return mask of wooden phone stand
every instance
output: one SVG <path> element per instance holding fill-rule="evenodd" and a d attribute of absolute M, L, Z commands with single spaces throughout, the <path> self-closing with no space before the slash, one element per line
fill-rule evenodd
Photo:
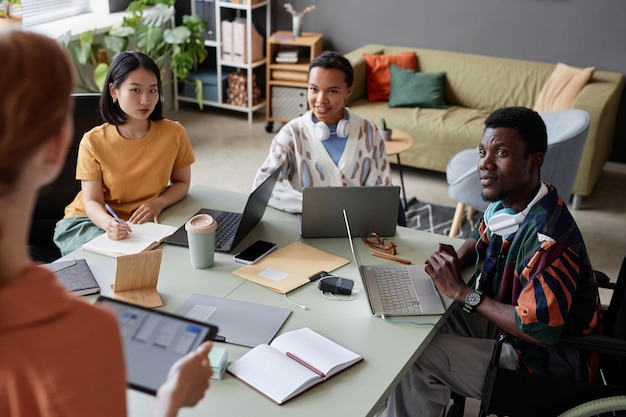
<path fill-rule="evenodd" d="M 157 284 L 162 256 L 162 249 L 156 249 L 129 255 L 118 256 L 116 270 L 115 283 L 111 285 L 114 298 L 120 300 L 150 308 L 162 306 L 163 303 L 157 290 Z"/>

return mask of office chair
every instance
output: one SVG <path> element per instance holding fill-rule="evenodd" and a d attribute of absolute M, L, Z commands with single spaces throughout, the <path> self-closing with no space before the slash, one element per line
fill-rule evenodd
<path fill-rule="evenodd" d="M 490 367 L 486 377 L 480 409 L 480 416 L 485 417 L 492 414 L 499 416 L 522 417 L 530 416 L 539 417 L 553 417 L 562 414 L 577 416 L 601 415 L 600 410 L 610 411 L 609 415 L 625 416 L 626 414 L 612 412 L 626 409 L 626 258 L 624 257 L 616 282 L 612 284 L 606 274 L 596 271 L 597 280 L 600 287 L 613 290 L 609 305 L 603 309 L 602 319 L 603 335 L 590 335 L 571 337 L 562 337 L 559 341 L 560 345 L 589 352 L 597 352 L 599 356 L 599 380 L 595 382 L 580 382 L 544 375 L 531 374 L 523 371 L 501 369 L 497 366 L 502 345 L 511 336 L 503 335 L 495 346 Z M 462 417 L 465 398 L 457 394 L 453 394 L 453 400 L 446 417 Z M 572 409 L 592 401 L 593 405 L 585 404 L 584 413 L 568 413 Z"/>
<path fill-rule="evenodd" d="M 567 203 L 570 199 L 588 131 L 590 118 L 586 111 L 577 109 L 568 110 L 546 113 L 541 116 L 546 125 L 548 137 L 548 148 L 541 171 L 541 179 L 554 185 L 563 199 Z M 446 171 L 446 178 L 449 185 L 448 191 L 451 198 L 458 202 L 451 227 L 449 237 L 457 237 L 466 209 L 467 210 L 466 220 L 471 221 L 474 209 L 484 211 L 489 204 L 482 199 L 480 182 L 477 168 L 479 157 L 477 148 L 463 150 L 456 154 L 449 160 Z M 580 203 L 579 198 L 573 197 L 573 208 L 577 209 Z"/>
<path fill-rule="evenodd" d="M 42 188 L 39 193 L 32 219 L 29 240 L 29 252 L 32 260 L 48 263 L 57 259 L 62 255 L 53 241 L 54 230 L 57 221 L 63 218 L 65 208 L 75 197 L 81 188 L 80 181 L 75 179 L 77 157 L 79 145 L 84 133 L 96 126 L 103 123 L 99 113 L 99 106 L 100 94 L 85 93 L 87 94 L 73 94 L 75 102 L 74 109 L 74 136 L 63 169 L 55 181 Z"/>

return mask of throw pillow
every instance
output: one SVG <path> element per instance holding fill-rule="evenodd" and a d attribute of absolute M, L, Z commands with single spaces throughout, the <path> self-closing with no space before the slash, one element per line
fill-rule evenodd
<path fill-rule="evenodd" d="M 537 98 L 534 108 L 539 114 L 550 112 L 570 109 L 578 94 L 591 78 L 595 70 L 595 66 L 582 69 L 578 69 L 561 63 L 557 63 L 556 67 L 545 84 L 542 88 Z"/>
<path fill-rule="evenodd" d="M 411 107 L 434 108 L 444 109 L 448 107 L 445 101 L 444 87 L 446 76 L 446 72 L 426 73 L 408 70 L 392 64 L 390 65 L 391 81 L 391 90 L 388 103 L 389 107 Z"/>
<path fill-rule="evenodd" d="M 367 97 L 368 101 L 384 101 L 388 100 L 390 91 L 390 74 L 389 65 L 394 64 L 407 69 L 417 70 L 417 56 L 415 52 L 404 52 L 406 53 L 388 54 L 370 54 L 364 53 L 363 56 L 366 64 L 367 74 Z"/>

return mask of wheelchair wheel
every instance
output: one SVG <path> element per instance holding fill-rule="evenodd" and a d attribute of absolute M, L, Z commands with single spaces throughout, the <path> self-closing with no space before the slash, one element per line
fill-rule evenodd
<path fill-rule="evenodd" d="M 559 417 L 580 417 L 603 416 L 626 416 L 626 396 L 616 396 L 612 397 L 608 397 L 595 400 L 577 406 L 559 415 Z"/>

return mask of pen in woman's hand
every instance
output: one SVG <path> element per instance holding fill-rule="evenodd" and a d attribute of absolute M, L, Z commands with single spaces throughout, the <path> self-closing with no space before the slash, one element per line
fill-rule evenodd
<path fill-rule="evenodd" d="M 110 213 L 119 224 L 125 227 L 128 231 L 129 234 L 131 231 L 130 227 L 122 220 L 112 208 L 110 205 L 106 204 L 105 205 L 106 210 Z"/>

